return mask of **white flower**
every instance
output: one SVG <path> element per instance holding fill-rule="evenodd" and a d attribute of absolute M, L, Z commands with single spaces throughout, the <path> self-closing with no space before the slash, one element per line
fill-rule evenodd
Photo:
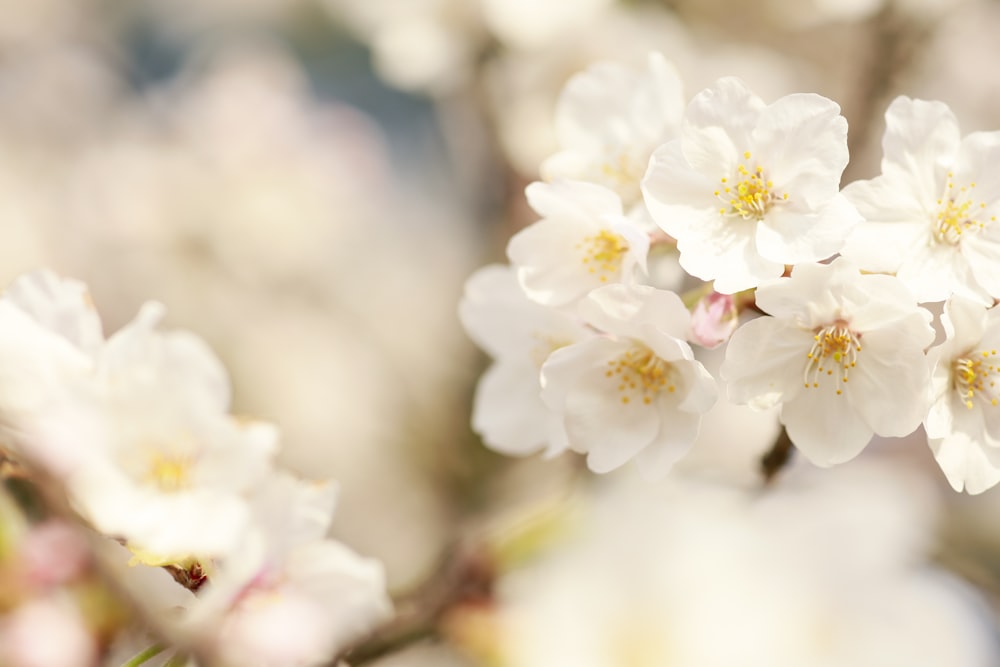
<path fill-rule="evenodd" d="M 678 241 L 681 265 L 692 275 L 715 282 L 716 291 L 730 293 L 757 286 L 764 279 L 780 277 L 788 264 L 822 260 L 838 252 L 850 228 L 861 218 L 839 193 L 840 176 L 848 161 L 847 124 L 835 102 L 814 94 L 786 95 L 768 106 L 737 79 L 725 77 L 693 99 L 686 112 L 680 139 L 665 144 L 654 153 L 642 187 L 647 206 L 657 224 Z"/>
<path fill-rule="evenodd" d="M 567 442 L 561 418 L 550 411 L 542 401 L 539 371 L 542 364 L 552 351 L 588 337 L 593 334 L 574 314 L 540 305 L 528 300 L 518 285 L 513 269 L 509 266 L 491 265 L 478 270 L 466 283 L 464 297 L 459 306 L 460 319 L 469 334 L 495 361 L 479 381 L 473 406 L 472 425 L 488 446 L 506 455 L 527 455 L 546 447 L 547 456 L 552 456 L 566 449 Z"/>
<path fill-rule="evenodd" d="M 862 450 L 874 434 L 885 436 L 906 436 L 918 427 L 927 409 L 929 372 L 923 351 L 934 339 L 930 313 L 916 305 L 914 298 L 894 276 L 864 275 L 846 260 L 839 259 L 829 265 L 799 264 L 789 277 L 776 280 L 757 288 L 756 305 L 771 316 L 748 321 L 731 338 L 721 372 L 731 400 L 764 409 L 781 403 L 781 420 L 794 444 L 815 464 L 826 466 L 850 460 Z"/>
<path fill-rule="evenodd" d="M 559 181 L 554 183 L 533 183 L 526 188 L 528 203 L 544 218 L 513 235 L 507 246 L 507 256 L 517 269 L 518 280 L 528 297 L 542 305 L 559 306 L 574 302 L 596 287 L 626 280 L 636 265 L 644 270 L 649 244 L 649 237 L 624 215 L 620 198 L 612 191 L 597 185 L 578 181 Z"/>
<path fill-rule="evenodd" d="M 932 366 L 933 403 L 924 423 L 930 446 L 942 470 L 955 490 L 978 494 L 996 485 L 1000 478 L 1000 389 L 997 383 L 1000 378 L 1000 307 L 989 308 L 961 297 L 955 297 L 946 302 L 941 321 L 946 333 L 945 341 L 928 352 L 928 359 Z"/>
<path fill-rule="evenodd" d="M 561 93 L 556 110 L 555 130 L 561 151 L 547 159 L 540 167 L 545 180 L 569 178 L 597 183 L 615 190 L 629 209 L 641 199 L 640 182 L 647 168 L 650 156 L 656 147 L 678 135 L 685 104 L 680 78 L 675 68 L 658 52 L 648 56 L 647 70 L 639 71 L 615 62 L 600 62 L 571 78 Z"/>
<path fill-rule="evenodd" d="M 864 270 L 894 273 L 915 293 L 919 302 L 937 302 L 955 293 L 990 305 L 993 296 L 1000 296 L 1000 225 L 996 224 L 1000 208 L 1000 132 L 976 132 L 961 139 L 957 119 L 945 104 L 897 97 L 886 111 L 886 132 L 883 138 L 882 174 L 874 179 L 850 183 L 843 192 L 866 220 L 853 231 L 842 252 Z"/>
<path fill-rule="evenodd" d="M 714 404 L 717 394 L 714 380 L 696 360 L 685 338 L 691 319 L 677 294 L 643 286 L 612 285 L 593 291 L 580 304 L 580 313 L 588 323 L 609 334 L 555 350 L 542 367 L 543 399 L 551 409 L 562 415 L 572 449 L 588 454 L 587 464 L 594 472 L 608 472 L 635 457 L 641 471 L 653 478 L 664 475 L 687 451 L 697 436 L 702 415 Z"/>
<path fill-rule="evenodd" d="M 54 437 L 74 438 L 77 446 L 89 454 L 66 478 L 71 499 L 83 516 L 103 533 L 123 538 L 139 559 L 154 565 L 215 556 L 232 548 L 246 526 L 250 514 L 242 494 L 268 474 L 277 444 L 277 430 L 270 424 L 239 421 L 227 413 L 229 405 L 228 379 L 221 364 L 201 340 L 185 332 L 159 333 L 155 328 L 164 311 L 158 304 L 147 304 L 134 321 L 110 338 L 99 356 L 95 380 L 70 396 L 47 417 L 57 424 L 41 431 Z"/>
<path fill-rule="evenodd" d="M 338 542 L 325 538 L 334 509 L 336 489 L 330 485 L 298 481 L 287 475 L 276 475 L 263 485 L 255 501 L 256 525 L 239 550 L 235 551 L 208 585 L 187 621 L 188 628 L 226 664 L 262 667 L 295 667 L 324 664 L 351 642 L 362 637 L 391 614 L 392 606 L 386 594 L 384 573 L 380 562 L 360 557 Z"/>

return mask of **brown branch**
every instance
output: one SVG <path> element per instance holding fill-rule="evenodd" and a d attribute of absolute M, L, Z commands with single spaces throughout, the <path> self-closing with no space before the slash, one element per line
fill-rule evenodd
<path fill-rule="evenodd" d="M 770 485 L 776 476 L 786 465 L 790 460 L 794 451 L 794 445 L 788 435 L 783 425 L 773 445 L 760 459 L 760 467 L 764 480 L 765 485 Z"/>

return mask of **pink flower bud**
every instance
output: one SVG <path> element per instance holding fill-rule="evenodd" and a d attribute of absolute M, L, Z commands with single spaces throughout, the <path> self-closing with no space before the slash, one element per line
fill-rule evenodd
<path fill-rule="evenodd" d="M 690 337 L 691 340 L 707 348 L 714 348 L 727 341 L 738 326 L 738 313 L 733 296 L 714 292 L 699 301 L 692 314 Z"/>

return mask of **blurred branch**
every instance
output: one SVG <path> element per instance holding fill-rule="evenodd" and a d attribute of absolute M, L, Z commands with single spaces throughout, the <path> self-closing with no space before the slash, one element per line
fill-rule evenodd
<path fill-rule="evenodd" d="M 788 435 L 784 426 L 782 425 L 779 433 L 772 447 L 764 454 L 760 460 L 760 466 L 764 479 L 765 485 L 770 485 L 776 476 L 785 466 L 790 460 L 794 451 L 794 446 Z"/>
<path fill-rule="evenodd" d="M 396 601 L 397 612 L 394 618 L 366 639 L 345 651 L 330 663 L 331 667 L 346 659 L 353 667 L 368 664 L 380 658 L 405 648 L 421 640 L 438 636 L 440 622 L 447 612 L 460 604 L 491 599 L 494 574 L 492 560 L 483 547 L 459 545 L 420 589 Z"/>

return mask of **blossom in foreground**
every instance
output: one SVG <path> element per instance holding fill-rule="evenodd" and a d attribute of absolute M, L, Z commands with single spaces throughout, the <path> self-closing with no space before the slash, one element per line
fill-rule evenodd
<path fill-rule="evenodd" d="M 566 449 L 567 443 L 561 418 L 548 410 L 541 398 L 539 371 L 542 364 L 553 350 L 575 343 L 593 334 L 574 313 L 542 306 L 529 300 L 519 286 L 513 269 L 509 266 L 491 265 L 478 270 L 466 283 L 464 297 L 459 306 L 460 319 L 470 337 L 493 358 L 494 362 L 479 381 L 473 406 L 472 426 L 490 448 L 509 455 L 525 455 L 534 453 L 544 448 L 550 457 Z"/>
<path fill-rule="evenodd" d="M 340 543 L 325 537 L 333 515 L 336 488 L 326 484 L 299 481 L 288 475 L 274 475 L 262 486 L 254 500 L 255 524 L 239 550 L 234 552 L 197 602 L 185 624 L 224 664 L 272 667 L 324 665 L 351 642 L 358 640 L 391 615 L 392 606 L 385 589 L 385 576 L 380 562 L 360 557 Z"/>
<path fill-rule="evenodd" d="M 725 78 L 693 98 L 686 111 L 680 139 L 665 144 L 654 153 L 642 185 L 645 201 L 656 223 L 679 244 L 681 266 L 693 276 L 714 281 L 717 292 L 732 293 L 757 286 L 764 280 L 781 276 L 787 265 L 822 260 L 838 253 L 850 228 L 861 220 L 857 212 L 839 193 L 840 177 L 848 161 L 847 124 L 835 102 L 815 94 L 793 94 L 767 105 L 736 78 Z"/>
<path fill-rule="evenodd" d="M 814 463 L 825 467 L 854 458 L 874 436 L 905 436 L 917 429 L 927 411 L 929 372 L 923 350 L 934 340 L 930 312 L 917 306 L 914 297 L 895 276 L 864 275 L 847 260 L 839 259 L 829 265 L 803 264 L 795 267 L 790 275 L 758 287 L 755 304 L 770 316 L 751 320 L 736 331 L 729 343 L 721 373 L 732 401 L 762 408 L 781 404 L 780 418 L 794 444 Z"/>
<path fill-rule="evenodd" d="M 69 495 L 76 508 L 98 531 L 123 539 L 140 560 L 153 564 L 182 563 L 189 559 L 216 556 L 232 548 L 246 527 L 249 515 L 244 493 L 271 472 L 272 458 L 277 446 L 277 431 L 271 424 L 239 421 L 229 414 L 229 385 L 224 368 L 202 340 L 186 332 L 163 333 L 156 329 L 164 309 L 158 304 L 147 304 L 134 321 L 110 337 L 99 355 L 94 380 L 68 396 L 48 417 L 57 424 L 39 429 L 50 439 L 70 438 L 89 455 L 66 478 Z"/>
<path fill-rule="evenodd" d="M 615 62 L 600 62 L 571 78 L 561 93 L 556 109 L 555 130 L 562 150 L 542 163 L 541 171 L 546 180 L 569 178 L 597 183 L 615 190 L 628 208 L 641 201 L 640 182 L 646 170 L 650 156 L 656 147 L 677 136 L 685 105 L 680 78 L 675 68 L 659 53 L 649 54 L 646 69 L 639 71 Z"/>
<path fill-rule="evenodd" d="M 571 448 L 587 455 L 588 468 L 596 472 L 608 472 L 634 458 L 643 473 L 655 478 L 664 475 L 688 450 L 697 436 L 702 416 L 715 403 L 717 392 L 714 380 L 699 362 L 694 360 L 692 350 L 684 340 L 690 325 L 690 316 L 677 294 L 644 286 L 611 285 L 591 292 L 579 305 L 583 320 L 607 334 L 555 350 L 542 367 L 542 396 L 549 408 L 562 416 Z"/>
<path fill-rule="evenodd" d="M 636 267 L 644 270 L 650 239 L 637 225 L 624 216 L 620 199 L 613 191 L 597 185 L 580 181 L 558 181 L 553 183 L 534 182 L 525 189 L 528 202 L 543 218 L 514 235 L 507 245 L 507 256 L 517 269 L 518 280 L 530 299 L 546 306 L 563 306 L 576 301 L 596 287 L 628 280 Z"/>
<path fill-rule="evenodd" d="M 931 378 L 933 402 L 924 423 L 930 446 L 942 470 L 955 490 L 978 494 L 1000 482 L 1000 388 L 997 384 L 1000 379 L 1000 307 L 989 308 L 960 296 L 947 301 L 941 319 L 946 335 L 944 342 L 928 351 L 928 358 L 933 370 Z"/>
<path fill-rule="evenodd" d="M 1000 211 L 1000 132 L 976 132 L 961 138 L 957 119 L 945 103 L 897 97 L 886 111 L 886 132 L 883 138 L 882 174 L 874 179 L 850 183 L 843 193 L 858 209 L 866 221 L 853 231 L 842 252 L 864 270 L 894 273 L 915 293 L 919 302 L 939 302 L 955 293 L 991 305 L 993 296 L 1000 296 L 1000 225 L 996 222 Z"/>

